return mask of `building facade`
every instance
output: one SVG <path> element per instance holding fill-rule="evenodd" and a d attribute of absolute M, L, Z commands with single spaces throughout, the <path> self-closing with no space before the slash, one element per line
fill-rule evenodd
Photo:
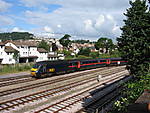
<path fill-rule="evenodd" d="M 0 42 L 0 63 L 3 64 L 11 64 L 20 63 L 35 62 L 47 60 L 57 60 L 58 58 L 58 56 L 56 55 L 50 55 L 49 52 L 42 48 L 38 48 L 38 43 L 35 41 L 31 41 L 27 40 L 27 41 L 18 40 L 16 41 L 12 41 Z"/>

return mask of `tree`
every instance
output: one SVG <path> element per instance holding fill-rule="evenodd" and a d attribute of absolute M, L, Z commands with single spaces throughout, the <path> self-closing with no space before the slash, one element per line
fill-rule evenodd
<path fill-rule="evenodd" d="M 57 45 L 54 43 L 52 43 L 52 51 L 56 52 L 58 49 Z"/>
<path fill-rule="evenodd" d="M 72 40 L 72 43 L 80 43 L 78 44 L 90 43 L 90 41 L 88 40 Z"/>
<path fill-rule="evenodd" d="M 64 53 L 66 59 L 67 58 L 71 58 L 72 56 L 71 55 L 71 51 L 65 50 L 61 51 Z"/>
<path fill-rule="evenodd" d="M 50 51 L 50 47 L 48 43 L 43 40 L 38 44 L 38 48 L 42 48 L 48 51 Z"/>
<path fill-rule="evenodd" d="M 90 55 L 92 58 L 98 58 L 99 57 L 99 53 L 97 52 L 91 52 Z"/>
<path fill-rule="evenodd" d="M 68 49 L 68 45 L 69 46 L 71 42 L 69 38 L 72 37 L 70 35 L 66 34 L 65 33 L 64 37 L 63 37 L 58 41 L 60 41 L 60 45 L 61 44 Z"/>
<path fill-rule="evenodd" d="M 89 56 L 91 52 L 92 51 L 88 48 L 85 48 L 84 50 L 82 47 L 78 54 L 79 55 Z"/>
<path fill-rule="evenodd" d="M 14 53 L 13 57 L 17 63 L 19 63 L 18 59 L 19 61 L 19 55 L 20 57 L 19 52 L 20 51 L 15 50 Z"/>
<path fill-rule="evenodd" d="M 135 2 L 130 1 L 129 4 L 130 2 L 131 7 L 128 9 L 126 14 L 124 14 L 127 18 L 128 19 L 124 20 L 125 25 L 121 28 L 122 32 L 121 36 L 118 39 L 117 37 L 118 42 L 119 50 L 123 58 L 128 61 L 127 69 L 129 69 L 131 73 L 132 74 L 138 76 L 146 74 L 149 70 L 149 66 L 150 56 L 149 58 L 150 52 L 150 19 L 149 21 L 150 16 L 150 12 L 148 11 L 148 7 L 146 4 L 146 0 L 135 0 Z"/>
<path fill-rule="evenodd" d="M 104 53 L 104 52 L 107 53 L 112 50 L 112 49 L 114 46 L 114 45 L 111 39 L 105 38 L 101 37 L 103 38 L 99 38 L 97 42 L 95 44 L 95 48 L 101 52 Z M 106 52 L 105 50 L 106 48 Z M 100 49 L 101 49 L 101 50 L 100 51 Z"/>
<path fill-rule="evenodd" d="M 30 33 L 26 32 L 14 32 L 10 33 L 0 33 L 0 39 L 4 41 L 7 40 L 20 40 L 18 39 L 24 40 L 33 39 L 34 35 Z"/>

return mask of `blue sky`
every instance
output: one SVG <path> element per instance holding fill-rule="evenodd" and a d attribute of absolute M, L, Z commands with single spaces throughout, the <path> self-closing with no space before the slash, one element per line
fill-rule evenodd
<path fill-rule="evenodd" d="M 129 1 L 127 0 L 104 0 L 106 1 L 100 0 L 56 0 L 0 0 L 0 32 L 11 32 L 15 31 L 22 32 L 27 31 L 39 36 L 40 35 L 48 36 L 54 38 L 61 38 L 64 34 L 68 34 L 72 35 L 72 39 L 79 39 L 96 40 L 100 37 L 106 37 L 114 39 L 120 35 L 121 34 L 120 27 L 122 27 L 123 23 L 122 19 L 125 19 L 125 17 L 122 13 L 126 12 L 126 8 L 129 8 Z"/>

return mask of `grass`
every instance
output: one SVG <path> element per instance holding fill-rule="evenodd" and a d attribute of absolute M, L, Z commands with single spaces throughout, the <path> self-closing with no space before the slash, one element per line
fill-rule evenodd
<path fill-rule="evenodd" d="M 33 64 L 22 64 L 24 65 L 20 64 L 15 64 L 17 65 L 3 65 L 0 69 L 0 75 L 12 73 L 23 72 L 24 71 L 28 71 L 32 68 Z"/>

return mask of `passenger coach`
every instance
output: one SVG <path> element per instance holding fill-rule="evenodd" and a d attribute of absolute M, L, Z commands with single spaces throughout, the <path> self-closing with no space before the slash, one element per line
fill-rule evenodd
<path fill-rule="evenodd" d="M 31 71 L 31 75 L 34 77 L 38 78 L 50 76 L 56 74 L 71 72 L 81 70 L 87 69 L 100 67 L 112 65 L 122 65 L 126 64 L 126 61 L 122 60 L 124 59 L 118 58 L 109 58 L 103 59 L 97 58 L 99 59 L 83 59 L 69 60 L 65 60 L 49 61 L 44 61 L 38 62 L 32 67 Z"/>

